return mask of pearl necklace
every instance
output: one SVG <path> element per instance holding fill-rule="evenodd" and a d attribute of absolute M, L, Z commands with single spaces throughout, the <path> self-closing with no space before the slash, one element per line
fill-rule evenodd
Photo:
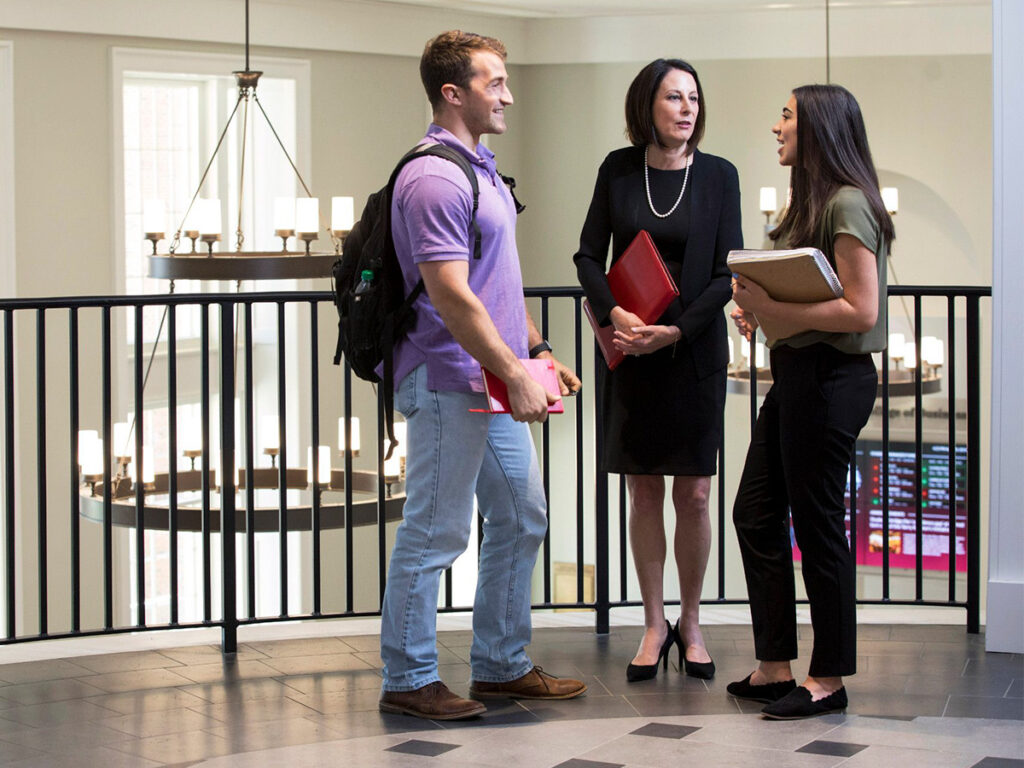
<path fill-rule="evenodd" d="M 652 200 L 649 181 L 648 160 L 648 147 L 645 147 L 644 160 L 644 173 L 645 187 L 648 205 L 653 215 L 663 219 L 671 215 L 679 205 L 682 200 L 687 185 L 690 166 L 692 165 L 692 155 L 687 155 L 687 162 L 685 168 L 684 178 L 681 190 L 677 199 L 670 209 L 665 213 L 659 213 L 654 206 Z"/>

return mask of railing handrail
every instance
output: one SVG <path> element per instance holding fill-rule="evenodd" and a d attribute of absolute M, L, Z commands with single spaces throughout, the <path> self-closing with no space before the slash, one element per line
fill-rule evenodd
<path fill-rule="evenodd" d="M 95 308 L 109 307 L 214 304 L 229 302 L 245 304 L 270 303 L 286 300 L 291 301 L 316 301 L 333 300 L 333 291 L 269 291 L 238 293 L 220 292 L 216 293 L 111 295 L 101 296 L 79 296 L 0 299 L 0 310 L 35 309 Z M 989 297 L 993 294 L 990 286 L 889 285 L 888 296 L 909 296 L 916 295 L 934 297 L 966 296 Z M 530 286 L 523 289 L 526 298 L 571 298 L 584 295 L 580 286 Z"/>

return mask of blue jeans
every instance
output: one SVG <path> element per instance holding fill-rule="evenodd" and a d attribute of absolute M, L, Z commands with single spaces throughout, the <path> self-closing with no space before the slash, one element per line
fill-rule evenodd
<path fill-rule="evenodd" d="M 468 546 L 476 495 L 483 533 L 473 614 L 472 678 L 479 681 L 504 682 L 524 676 L 533 666 L 525 651 L 531 636 L 531 574 L 547 527 L 546 505 L 534 446 L 528 426 L 504 414 L 470 413 L 468 409 L 485 407 L 484 395 L 426 389 L 426 366 L 417 367 L 400 382 L 395 407 L 406 417 L 408 440 L 406 498 L 403 521 L 398 529 L 390 563 L 382 613 L 381 650 L 385 691 L 409 691 L 437 681 L 436 614 L 441 575 Z"/>

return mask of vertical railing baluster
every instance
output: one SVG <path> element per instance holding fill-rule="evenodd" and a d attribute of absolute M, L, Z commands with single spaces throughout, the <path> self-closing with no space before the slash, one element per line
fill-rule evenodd
<path fill-rule="evenodd" d="M 103 541 L 104 605 L 104 628 L 109 630 L 114 628 L 113 617 L 114 604 L 113 587 L 113 511 L 111 482 L 112 474 L 111 467 L 112 451 L 104 451 L 103 464 Z M 112 345 L 111 306 L 103 305 L 101 313 L 101 335 L 102 423 L 101 428 L 104 444 L 111 445 L 112 435 Z"/>
<path fill-rule="evenodd" d="M 203 585 L 203 618 L 206 623 L 212 622 L 211 545 L 211 495 L 210 476 L 213 466 L 210 437 L 210 363 L 211 345 L 209 323 L 210 304 L 202 303 L 200 309 L 201 362 L 200 366 L 201 420 L 202 477 L 201 482 L 201 526 Z"/>
<path fill-rule="evenodd" d="M 717 558 L 718 592 L 717 597 L 720 601 L 725 599 L 725 543 L 726 517 L 725 452 L 726 445 L 725 434 L 725 421 L 723 408 L 721 427 L 721 439 L 719 447 L 719 452 L 717 486 L 717 517 L 718 533 L 716 545 Z"/>
<path fill-rule="evenodd" d="M 15 541 L 16 533 L 16 513 L 15 494 L 16 490 L 15 469 L 15 410 L 13 337 L 14 315 L 13 310 L 8 309 L 4 310 L 4 362 L 5 470 L 5 580 L 6 590 L 5 601 L 6 637 L 13 640 L 16 636 L 17 574 L 15 569 L 16 553 Z"/>
<path fill-rule="evenodd" d="M 311 431 L 313 485 L 311 534 L 312 538 L 312 558 L 313 604 L 312 614 L 317 617 L 321 612 L 321 544 L 320 539 L 322 486 L 320 482 L 319 451 L 320 437 L 318 329 L 318 305 L 316 301 L 310 301 L 310 321 Z"/>
<path fill-rule="evenodd" d="M 176 305 L 170 303 L 167 308 L 167 360 L 168 456 L 168 520 L 169 554 L 170 622 L 172 626 L 179 624 L 178 567 L 178 472 L 177 461 L 178 451 L 177 428 L 178 424 L 177 413 Z"/>
<path fill-rule="evenodd" d="M 610 630 L 610 585 L 609 581 L 610 557 L 608 473 L 601 469 L 599 457 L 603 455 L 604 434 L 600 406 L 595 394 L 594 425 L 595 431 L 595 456 L 599 458 L 595 466 L 595 492 L 594 497 L 596 558 L 595 563 L 596 590 L 595 597 L 595 633 L 600 634 L 608 634 Z M 600 366 L 606 364 L 595 339 L 594 344 L 594 380 L 596 382 Z M 581 489 L 577 489 L 577 511 L 583 506 Z M 576 316 L 578 324 L 581 303 L 577 298 L 576 305 Z M 582 569 L 582 556 L 578 551 L 577 558 L 578 569 Z"/>
<path fill-rule="evenodd" d="M 284 617 L 289 615 L 288 604 L 288 550 L 287 546 L 288 532 L 287 509 L 287 466 L 286 371 L 286 353 L 285 336 L 286 330 L 285 303 L 281 300 L 277 305 L 277 349 L 278 371 L 278 414 L 280 434 L 279 459 L 279 507 L 278 522 L 279 544 L 280 616 Z"/>
<path fill-rule="evenodd" d="M 957 456 L 955 359 L 955 297 L 950 294 L 947 298 L 947 343 L 948 357 L 946 361 L 947 379 L 947 407 L 948 481 L 947 485 L 949 533 L 948 538 L 949 559 L 948 578 L 948 600 L 951 604 L 956 601 L 957 533 Z"/>
<path fill-rule="evenodd" d="M 255 536 L 255 512 L 254 431 L 253 427 L 255 387 L 253 357 L 254 342 L 253 325 L 253 305 L 247 301 L 243 307 L 245 330 L 245 342 L 244 346 L 245 362 L 245 461 L 246 565 L 246 590 L 248 619 L 256 618 L 256 559 Z"/>
<path fill-rule="evenodd" d="M 39 309 L 36 314 L 36 368 L 37 466 L 36 470 L 37 484 L 37 532 L 39 636 L 48 635 L 47 528 L 47 487 L 46 394 L 46 345 L 45 310 Z"/>
<path fill-rule="evenodd" d="M 235 513 L 236 483 L 235 456 L 235 420 L 234 397 L 235 390 L 234 329 L 234 302 L 225 301 L 220 304 L 220 443 L 221 447 L 220 482 L 220 517 L 222 608 L 222 653 L 227 654 L 237 652 L 237 595 L 235 539 L 236 522 Z"/>
<path fill-rule="evenodd" d="M 981 527 L 980 472 L 980 421 L 981 417 L 980 394 L 980 326 L 979 299 L 977 295 L 970 295 L 967 300 L 966 354 L 967 360 L 967 534 L 967 632 L 977 634 L 980 630 L 980 549 Z"/>
<path fill-rule="evenodd" d="M 923 459 L 923 378 L 921 349 L 922 327 L 922 316 L 921 295 L 914 295 L 914 328 L 915 350 L 914 389 L 915 405 L 914 409 L 915 459 L 915 519 L 915 544 L 916 548 L 915 565 L 915 599 L 920 602 L 923 598 L 923 479 L 922 475 Z"/>
<path fill-rule="evenodd" d="M 890 598 L 890 551 L 889 542 L 890 504 L 889 481 L 890 393 L 889 354 L 888 342 L 882 352 L 882 441 L 880 462 L 881 462 L 882 561 L 882 600 L 887 602 Z M 888 339 L 888 323 L 889 313 L 886 312 L 886 339 Z"/>
<path fill-rule="evenodd" d="M 541 469 L 543 488 L 549 522 L 545 529 L 545 534 L 541 553 L 543 573 L 543 602 L 547 604 L 551 602 L 552 595 L 551 586 L 551 556 L 550 523 L 550 422 L 545 421 L 542 428 L 542 462 Z M 541 297 L 541 326 L 539 330 L 543 339 L 547 340 L 549 333 L 549 303 L 547 297 Z"/>
<path fill-rule="evenodd" d="M 620 587 L 619 602 L 627 602 L 629 598 L 628 582 L 629 566 L 628 496 L 625 475 L 618 475 L 617 496 L 618 501 L 617 505 L 619 526 L 619 565 Z"/>
<path fill-rule="evenodd" d="M 145 543 L 145 508 L 146 502 L 144 488 L 144 427 L 143 326 L 144 305 L 136 304 L 134 310 L 134 387 L 135 495 L 135 540 L 137 604 L 136 609 L 136 625 L 143 628 L 146 624 Z"/>
<path fill-rule="evenodd" d="M 70 470 L 69 485 L 71 502 L 70 507 L 70 558 L 71 633 L 79 633 L 81 628 L 80 537 L 80 506 L 77 437 L 80 426 L 79 357 L 79 331 L 77 307 L 70 307 L 69 314 L 69 413 Z"/>

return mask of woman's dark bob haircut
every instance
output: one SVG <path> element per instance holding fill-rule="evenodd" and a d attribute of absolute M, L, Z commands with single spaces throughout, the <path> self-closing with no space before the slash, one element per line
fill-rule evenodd
<path fill-rule="evenodd" d="M 678 59 L 657 59 L 645 66 L 633 80 L 627 92 L 625 104 L 626 136 L 633 146 L 641 147 L 650 144 L 663 145 L 654 125 L 652 114 L 653 104 L 663 79 L 670 70 L 680 70 L 690 74 L 696 83 L 698 95 L 698 111 L 692 135 L 687 145 L 687 152 L 692 153 L 703 137 L 706 114 L 706 106 L 704 94 L 697 72 L 688 62 Z"/>

